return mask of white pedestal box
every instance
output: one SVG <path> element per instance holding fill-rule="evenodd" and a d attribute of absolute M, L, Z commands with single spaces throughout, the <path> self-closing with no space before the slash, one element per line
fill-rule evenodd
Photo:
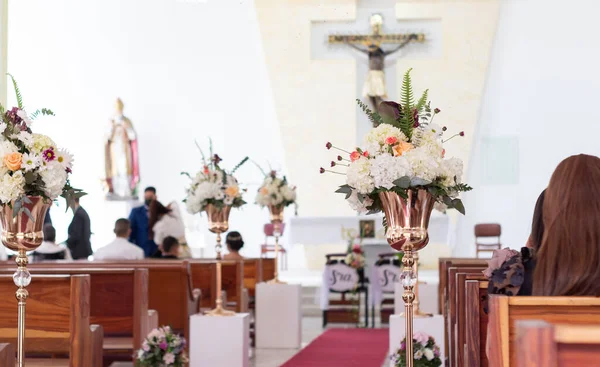
<path fill-rule="evenodd" d="M 440 348 L 440 355 L 444 357 L 444 320 L 442 315 L 435 315 L 432 317 L 421 317 L 413 319 L 413 333 L 423 332 L 433 337 L 437 346 Z M 404 316 L 396 315 L 390 315 L 389 330 L 390 354 L 394 353 L 400 346 L 401 341 L 404 339 L 405 333 L 405 320 Z M 393 363 L 391 361 L 389 366 L 393 367 Z"/>
<path fill-rule="evenodd" d="M 438 283 L 423 283 L 419 282 L 419 307 L 422 312 L 435 315 L 438 314 Z M 400 281 L 395 284 L 394 300 L 395 310 L 395 314 L 399 314 L 404 312 L 404 302 L 402 298 L 404 291 L 404 289 Z"/>
<path fill-rule="evenodd" d="M 214 316 L 206 316 L 198 314 L 190 317 L 190 343 L 189 345 L 190 367 L 203 367 L 207 366 L 222 367 L 236 366 L 243 367 L 249 367 L 249 314 L 245 313 L 239 313 L 232 316 L 226 316 L 222 317 Z"/>
<path fill-rule="evenodd" d="M 256 311 L 255 316 L 256 348 L 271 348 L 296 349 L 301 347 L 301 286 L 298 284 L 281 284 L 259 283 L 256 287 Z"/>

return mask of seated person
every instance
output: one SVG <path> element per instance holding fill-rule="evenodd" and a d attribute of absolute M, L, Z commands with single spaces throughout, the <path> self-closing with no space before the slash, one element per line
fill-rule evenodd
<path fill-rule="evenodd" d="M 180 245 L 177 239 L 171 236 L 164 237 L 162 244 L 162 256 L 159 258 L 166 259 L 179 259 Z"/>
<path fill-rule="evenodd" d="M 224 255 L 223 258 L 225 260 L 243 260 L 243 256 L 240 255 L 239 252 L 243 246 L 244 242 L 240 233 L 236 231 L 230 231 L 227 235 L 225 240 L 229 253 Z"/>
<path fill-rule="evenodd" d="M 32 254 L 33 260 L 35 261 L 50 260 L 72 260 L 72 257 L 70 251 L 66 246 L 62 246 L 55 243 L 56 235 L 56 231 L 52 224 L 45 224 L 43 228 L 44 241 L 42 243 Z"/>
<path fill-rule="evenodd" d="M 115 223 L 115 227 L 114 232 L 116 236 L 115 240 L 109 244 L 99 249 L 93 254 L 94 260 L 133 260 L 144 259 L 144 251 L 139 247 L 129 242 L 128 239 L 131 232 L 130 221 L 124 218 L 120 218 Z"/>

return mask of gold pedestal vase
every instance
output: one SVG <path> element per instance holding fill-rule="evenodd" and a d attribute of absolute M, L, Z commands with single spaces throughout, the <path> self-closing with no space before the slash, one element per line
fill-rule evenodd
<path fill-rule="evenodd" d="M 403 260 L 402 281 L 404 290 L 403 297 L 405 304 L 406 366 L 414 367 L 413 320 L 415 313 L 415 287 L 418 281 L 416 269 L 416 252 L 424 248 L 427 244 L 429 239 L 427 229 L 435 200 L 427 190 L 421 189 L 417 190 L 407 190 L 407 200 L 392 192 L 383 192 L 379 193 L 387 223 L 387 230 L 386 234 L 387 240 L 391 247 L 404 252 Z"/>
<path fill-rule="evenodd" d="M 281 230 L 284 217 L 283 212 L 284 208 L 279 206 L 269 205 L 270 219 L 273 226 L 273 233 L 275 240 L 275 248 L 274 271 L 274 278 L 267 283 L 274 284 L 285 284 L 285 282 L 280 281 L 278 277 L 279 273 L 279 238 L 281 235 Z"/>
<path fill-rule="evenodd" d="M 206 312 L 206 316 L 232 316 L 236 313 L 228 310 L 223 307 L 222 294 L 222 260 L 221 253 L 222 249 L 221 238 L 221 234 L 227 231 L 229 227 L 228 222 L 231 206 L 226 206 L 219 208 L 212 204 L 207 205 L 205 210 L 208 217 L 208 229 L 217 235 L 215 249 L 217 262 L 216 266 L 217 278 L 217 282 L 216 305 L 215 309 Z"/>
<path fill-rule="evenodd" d="M 37 249 L 43 241 L 43 234 L 42 230 L 46 213 L 51 203 L 38 196 L 23 198 L 20 204 L 15 205 L 14 201 L 9 205 L 2 206 L 2 215 L 0 218 L 2 229 L 1 239 L 4 246 L 8 249 L 17 252 L 16 260 L 17 270 L 13 276 L 13 281 L 18 288 L 16 292 L 16 297 L 18 304 L 17 367 L 24 367 L 24 358 L 25 321 L 26 301 L 29 295 L 25 288 L 31 283 L 31 276 L 27 268 L 28 261 L 27 252 Z M 22 208 L 19 212 L 18 205 Z"/>

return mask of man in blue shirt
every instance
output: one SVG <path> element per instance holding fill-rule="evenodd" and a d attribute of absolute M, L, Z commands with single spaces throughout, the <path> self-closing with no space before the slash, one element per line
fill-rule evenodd
<path fill-rule="evenodd" d="M 144 205 L 132 209 L 129 218 L 131 225 L 131 233 L 129 239 L 130 242 L 135 244 L 143 249 L 146 257 L 151 257 L 158 247 L 150 237 L 149 232 L 149 207 L 151 202 L 156 199 L 156 189 L 153 187 L 147 187 L 144 191 Z"/>

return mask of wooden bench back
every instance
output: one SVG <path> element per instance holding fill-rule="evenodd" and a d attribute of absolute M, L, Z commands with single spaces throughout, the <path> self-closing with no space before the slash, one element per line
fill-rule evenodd
<path fill-rule="evenodd" d="M 5 343 L 0 343 L 0 366 L 9 366 L 11 367 L 15 365 L 15 357 L 16 353 L 15 348 L 13 344 Z"/>
<path fill-rule="evenodd" d="M 69 354 L 71 366 L 92 366 L 92 342 L 90 332 L 90 275 L 76 275 L 72 276 L 64 275 L 33 275 L 31 284 L 27 288 L 29 296 L 26 302 L 26 331 L 25 349 L 26 353 L 62 353 Z M 16 288 L 11 275 L 0 275 L 0 342 L 17 346 L 17 301 L 15 297 Z"/>
<path fill-rule="evenodd" d="M 456 273 L 456 296 L 455 301 L 456 305 L 455 309 L 457 310 L 455 322 L 453 326 L 455 330 L 454 339 L 454 346 L 457 366 L 466 366 L 465 357 L 465 346 L 467 335 L 472 332 L 466 325 L 466 304 L 468 301 L 466 293 L 466 281 L 478 281 L 487 282 L 487 278 L 481 273 Z"/>
<path fill-rule="evenodd" d="M 210 260 L 190 260 L 190 264 L 193 287 L 201 290 L 202 296 L 200 306 L 203 308 L 212 308 L 215 306 L 217 285 L 216 266 L 216 260 Z M 240 312 L 242 305 L 242 297 L 243 283 L 244 265 L 242 261 L 222 261 L 222 290 L 226 292 L 227 296 L 227 301 L 236 303 L 236 312 Z"/>
<path fill-rule="evenodd" d="M 477 367 L 488 367 L 488 362 L 485 347 L 486 347 L 488 318 L 487 314 L 484 310 L 484 307 L 487 303 L 487 297 L 488 281 L 468 280 L 464 283 L 466 284 L 465 297 L 466 301 L 465 308 L 465 327 L 466 332 L 464 358 L 466 366 Z"/>
<path fill-rule="evenodd" d="M 518 353 L 519 357 L 517 367 L 532 367 L 536 366 L 555 367 L 572 367 L 595 366 L 600 364 L 600 325 L 578 325 L 560 324 L 556 325 L 537 320 L 517 321 Z"/>
<path fill-rule="evenodd" d="M 275 275 L 275 259 L 273 258 L 263 258 L 261 262 L 262 267 L 261 271 L 262 275 L 262 280 L 260 280 L 264 282 L 267 281 L 274 279 Z"/>
<path fill-rule="evenodd" d="M 132 337 L 134 350 L 139 349 L 144 339 L 149 332 L 146 321 L 148 313 L 148 280 L 149 274 L 147 269 L 133 269 L 89 268 L 49 267 L 45 268 L 37 267 L 33 271 L 35 275 L 41 274 L 45 275 L 60 274 L 76 275 L 81 274 L 89 274 L 91 278 L 90 285 L 90 323 L 103 326 L 105 337 Z M 1 273 L 9 272 L 7 269 L 0 269 Z"/>
<path fill-rule="evenodd" d="M 487 267 L 487 263 L 484 259 L 470 258 L 440 258 L 438 263 L 439 271 L 439 277 L 440 279 L 438 289 L 438 312 L 441 314 L 445 314 L 446 311 L 445 306 L 445 300 L 446 298 L 445 293 L 447 292 L 448 280 L 447 274 L 448 268 L 453 267 L 470 267 L 474 266 L 481 267 Z"/>
<path fill-rule="evenodd" d="M 446 344 L 446 352 L 452 366 L 456 366 L 458 358 L 456 354 L 456 340 L 455 336 L 456 330 L 455 326 L 457 322 L 458 313 L 456 300 L 458 291 L 457 282 L 457 274 L 461 273 L 466 274 L 481 275 L 485 268 L 480 266 L 474 266 L 470 267 L 449 267 L 447 273 L 447 279 L 448 283 L 447 287 L 445 305 L 446 311 L 444 315 L 446 330 L 445 336 Z"/>
<path fill-rule="evenodd" d="M 263 281 L 262 266 L 262 258 L 254 258 L 252 259 L 244 259 L 244 288 L 246 288 L 250 297 L 254 297 L 256 290 L 256 285 Z"/>
<path fill-rule="evenodd" d="M 189 335 L 189 316 L 198 312 L 198 297 L 192 287 L 191 273 L 189 261 L 173 260 L 159 260 L 117 261 L 44 261 L 28 265 L 32 274 L 35 274 L 36 269 L 56 268 L 83 269 L 109 268 L 113 269 L 118 268 L 148 269 L 148 308 L 158 311 L 159 325 L 169 325 L 177 332 L 183 332 L 187 339 Z"/>
<path fill-rule="evenodd" d="M 521 320 L 536 319 L 557 324 L 592 325 L 600 325 L 600 298 L 594 297 L 512 297 L 496 295 L 490 295 L 489 300 L 489 325 L 490 344 L 489 365 L 503 367 L 516 366 L 520 357 L 517 353 L 516 323 Z"/>

